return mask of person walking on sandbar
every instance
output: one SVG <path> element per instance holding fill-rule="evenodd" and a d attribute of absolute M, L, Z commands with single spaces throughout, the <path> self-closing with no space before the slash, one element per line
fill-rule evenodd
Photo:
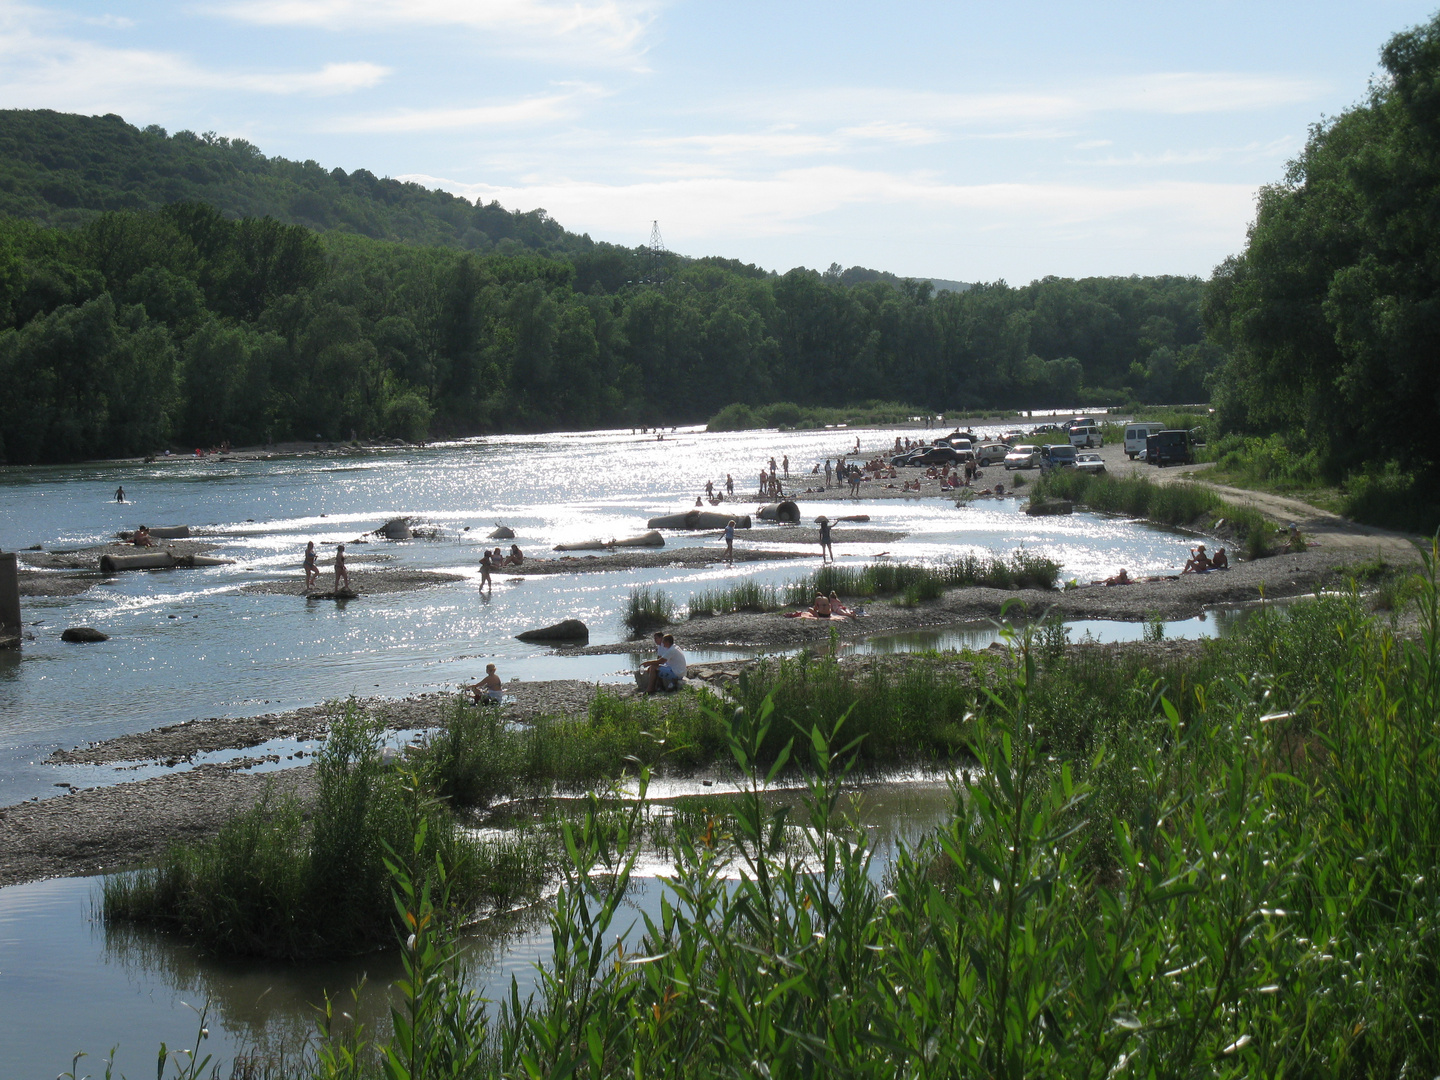
<path fill-rule="evenodd" d="M 819 540 L 822 558 L 822 564 L 826 562 L 827 551 L 830 562 L 834 563 L 834 555 L 831 534 L 832 526 L 827 517 L 822 515 L 816 519 L 819 529 Z"/>
<path fill-rule="evenodd" d="M 345 592 L 351 590 L 345 558 L 345 548 L 343 544 L 337 547 L 334 566 L 335 590 L 338 594 L 342 589 L 342 581 Z"/>
<path fill-rule="evenodd" d="M 734 557 L 733 549 L 735 530 L 735 522 L 732 518 L 727 524 L 724 531 L 724 538 L 726 546 L 726 551 L 725 555 L 727 563 L 733 565 Z"/>
<path fill-rule="evenodd" d="M 319 572 L 314 542 L 309 541 L 304 555 L 303 566 L 305 573 L 305 588 L 307 593 L 313 588 Z"/>

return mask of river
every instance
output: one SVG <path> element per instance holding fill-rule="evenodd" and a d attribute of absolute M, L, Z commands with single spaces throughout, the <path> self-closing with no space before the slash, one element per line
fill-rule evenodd
<path fill-rule="evenodd" d="M 737 493 L 752 491 L 762 463 L 789 455 L 793 478 L 861 443 L 867 450 L 893 442 L 895 431 L 845 429 L 819 432 L 667 433 L 665 439 L 623 431 L 483 438 L 450 444 L 245 460 L 209 458 L 0 469 L 0 548 L 70 549 L 93 545 L 135 525 L 189 524 L 233 563 L 209 568 L 118 575 L 75 597 L 24 600 L 23 617 L 34 638 L 17 653 L 0 651 L 0 805 L 55 794 L 57 783 L 113 783 L 145 773 L 44 764 L 51 750 L 194 718 L 264 713 L 354 694 L 397 697 L 446 688 L 496 662 L 504 678 L 626 681 L 631 661 L 626 655 L 559 657 L 512 635 L 569 616 L 587 621 L 593 645 L 624 640 L 619 607 L 632 586 L 664 588 L 682 608 L 692 591 L 744 576 L 778 584 L 814 569 L 813 560 L 531 577 L 478 592 L 478 556 L 487 532 L 503 521 L 530 557 L 544 557 L 556 543 L 638 534 L 649 517 L 690 508 L 706 481 L 734 475 Z M 92 917 L 93 881 L 70 879 L 0 889 L 0 1042 L 12 1076 L 55 1076 L 79 1048 L 101 1056 L 119 1041 L 126 1072 L 138 1076 L 162 1039 L 174 1046 L 194 1037 L 193 1006 L 212 1000 L 212 1045 L 224 1055 L 247 1043 L 283 1043 L 309 1027 L 309 1008 L 325 990 L 343 994 L 363 969 L 381 986 L 394 967 L 393 956 L 306 970 L 216 962 L 155 934 L 108 934 Z M 932 561 L 969 552 L 1007 554 L 1020 546 L 1058 559 L 1066 577 L 1094 578 L 1125 565 L 1134 575 L 1173 569 L 1184 559 L 1185 536 L 1099 515 L 1027 518 L 1014 498 L 956 508 L 950 500 L 869 500 L 834 504 L 827 513 L 869 513 L 872 528 L 906 533 L 895 543 L 836 543 L 840 561 L 859 565 L 874 557 Z M 241 591 L 250 582 L 298 574 L 304 543 L 314 539 L 327 567 L 335 542 L 349 543 L 402 514 L 439 527 L 439 539 L 350 546 L 352 568 L 378 565 L 457 573 L 454 582 L 338 604 Z M 548 937 L 522 917 L 498 933 L 476 938 L 476 970 L 489 985 L 515 975 L 529 986 Z M 897 811 L 875 812 L 895 836 L 937 819 L 947 799 L 942 783 L 888 788 Z M 987 645 L 993 630 L 875 639 L 860 647 L 879 651 Z M 111 636 L 101 645 L 65 645 L 58 633 L 70 625 L 92 625 Z M 1103 639 L 1136 636 L 1135 625 L 1095 624 L 1073 628 Z M 1171 628 L 1171 633 L 1215 633 L 1214 619 Z M 671 534 L 669 545 L 718 545 L 714 539 Z"/>

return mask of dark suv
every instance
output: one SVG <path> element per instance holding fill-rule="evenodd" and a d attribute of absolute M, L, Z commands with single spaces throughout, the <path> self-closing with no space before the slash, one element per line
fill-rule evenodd
<path fill-rule="evenodd" d="M 1189 431 L 1178 430 L 1164 430 L 1148 437 L 1146 441 L 1146 462 L 1157 466 L 1193 464 L 1194 460 Z"/>

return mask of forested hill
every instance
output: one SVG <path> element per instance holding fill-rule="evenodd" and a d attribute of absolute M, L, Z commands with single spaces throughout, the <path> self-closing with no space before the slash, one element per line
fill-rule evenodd
<path fill-rule="evenodd" d="M 185 131 L 170 135 L 161 127 L 135 128 L 116 115 L 84 116 L 44 110 L 0 110 L 0 215 L 60 226 L 77 226 L 103 211 L 156 209 L 177 201 L 205 202 L 232 218 L 267 216 L 320 231 L 340 230 L 374 238 L 489 252 L 533 251 L 567 256 L 596 249 L 588 237 L 568 232 L 542 211 L 510 212 L 496 203 L 477 205 L 446 192 L 375 176 L 362 168 L 352 172 L 265 155 L 252 143 Z"/>

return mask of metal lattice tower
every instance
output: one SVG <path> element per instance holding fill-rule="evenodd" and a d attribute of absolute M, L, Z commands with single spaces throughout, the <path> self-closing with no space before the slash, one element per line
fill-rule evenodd
<path fill-rule="evenodd" d="M 652 222 L 652 229 L 649 244 L 648 246 L 652 255 L 656 257 L 667 252 L 658 225 L 658 219 Z"/>

